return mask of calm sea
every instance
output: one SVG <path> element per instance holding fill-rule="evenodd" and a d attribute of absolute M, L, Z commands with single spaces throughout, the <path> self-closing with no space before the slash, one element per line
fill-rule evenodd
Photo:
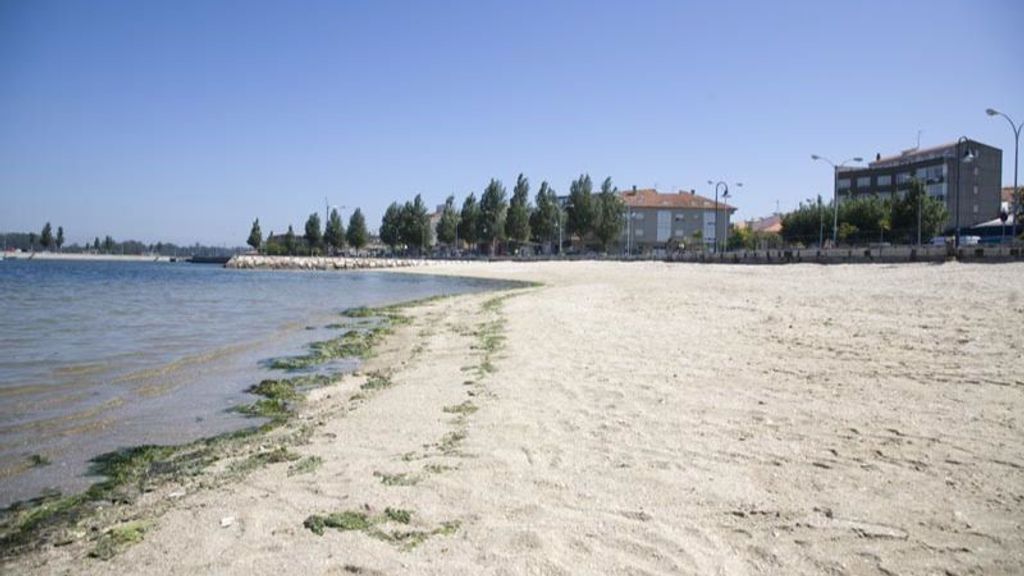
<path fill-rule="evenodd" d="M 178 263 L 22 261 L 0 261 L 0 506 L 38 495 L 44 489 L 55 488 L 65 492 L 83 489 L 96 479 L 86 476 L 89 460 L 100 453 L 141 444 L 177 444 L 255 424 L 229 409 L 252 398 L 243 390 L 274 373 L 264 366 L 269 358 L 301 353 L 309 342 L 338 336 L 339 312 L 349 307 L 374 306 L 444 294 L 456 294 L 492 289 L 500 284 L 478 280 L 373 272 L 284 272 L 227 270 L 219 267 Z M 51 462 L 41 466 L 27 465 L 35 454 Z M 344 360 L 331 369 L 354 369 L 354 362 Z"/>

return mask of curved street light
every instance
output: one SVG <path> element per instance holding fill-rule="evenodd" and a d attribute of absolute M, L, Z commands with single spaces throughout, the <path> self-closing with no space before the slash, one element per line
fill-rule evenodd
<path fill-rule="evenodd" d="M 969 147 L 962 154 L 960 152 L 962 144 L 971 142 L 971 140 L 965 136 L 961 136 L 957 141 L 956 146 L 956 210 L 954 219 L 955 225 L 954 247 L 958 250 L 960 246 L 961 227 L 960 222 L 961 205 L 960 196 L 960 183 L 961 163 L 971 163 L 977 156 L 976 152 Z"/>
<path fill-rule="evenodd" d="M 567 218 L 566 210 L 574 206 L 568 199 L 566 202 L 558 207 L 558 231 L 559 237 L 558 241 L 559 251 L 559 257 L 560 259 L 564 256 L 563 249 L 563 220 Z"/>
<path fill-rule="evenodd" d="M 719 204 L 718 200 L 720 188 L 724 188 L 722 195 L 723 199 L 730 197 L 728 184 L 724 181 L 716 181 L 708 180 L 707 183 L 715 186 L 715 205 L 714 212 L 715 216 L 714 220 L 715 230 L 715 242 L 714 253 L 718 254 L 719 248 L 719 236 L 718 232 L 719 224 Z M 738 182 L 733 185 L 739 188 L 743 186 L 742 182 Z M 726 225 L 725 230 L 726 230 L 725 234 L 728 235 L 728 225 Z"/>
<path fill-rule="evenodd" d="M 814 154 L 811 155 L 812 160 L 825 162 L 833 167 L 834 171 L 834 177 L 833 181 L 834 189 L 833 203 L 834 207 L 833 232 L 833 247 L 837 246 L 838 212 L 838 192 L 836 178 L 840 169 L 845 167 L 848 162 L 855 162 L 859 163 L 863 162 L 863 157 L 853 157 L 842 162 L 837 165 L 828 158 Z"/>
<path fill-rule="evenodd" d="M 1011 117 L 1006 114 L 991 108 L 986 110 L 986 114 L 990 116 L 1001 116 L 1008 121 L 1014 134 L 1015 140 L 1014 171 L 1014 182 L 1013 195 L 1012 199 L 1014 204 L 1014 218 L 1012 236 L 1015 241 L 1017 232 L 1017 224 L 1022 211 L 1021 200 L 1021 195 L 1018 186 L 1018 172 L 1019 146 L 1021 131 L 1024 126 L 1024 122 L 1016 125 Z"/>

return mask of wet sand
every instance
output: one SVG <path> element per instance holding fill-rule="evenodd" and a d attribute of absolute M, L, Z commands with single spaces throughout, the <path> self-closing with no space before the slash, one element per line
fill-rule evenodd
<path fill-rule="evenodd" d="M 144 540 L 105 562 L 84 558 L 92 543 L 81 542 L 21 557 L 7 567 L 13 571 L 45 573 L 580 574 L 1012 574 L 1024 572 L 1024 375 L 1024 265 L 895 265 L 742 267 L 632 263 L 447 264 L 423 272 L 544 282 L 537 288 L 445 299 L 415 308 L 413 323 L 398 330 L 362 372 L 312 394 L 294 427 L 306 427 L 309 439 L 292 450 L 323 462 L 309 473 L 289 473 L 292 463 L 273 463 L 232 484 L 157 490 L 123 513 L 125 520 L 148 508 L 159 509 Z M 376 527 L 346 531 L 327 527 L 320 536 L 302 525 L 311 516 L 347 511 L 365 514 Z M 371 371 L 384 370 L 392 386 L 370 392 L 361 388 Z"/>

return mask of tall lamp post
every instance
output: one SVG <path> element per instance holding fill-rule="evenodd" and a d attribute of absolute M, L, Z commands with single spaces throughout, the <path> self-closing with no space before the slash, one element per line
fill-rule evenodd
<path fill-rule="evenodd" d="M 559 253 L 559 258 L 563 258 L 563 221 L 566 217 L 565 210 L 573 206 L 568 200 L 564 205 L 559 206 L 558 211 L 558 215 Z"/>
<path fill-rule="evenodd" d="M 718 200 L 719 196 L 719 190 L 723 189 L 722 197 L 723 201 L 730 196 L 728 184 L 723 181 L 716 182 L 708 179 L 707 184 L 715 186 L 715 203 L 714 212 L 715 240 L 714 253 L 718 254 L 719 248 L 719 236 L 718 232 L 719 226 L 719 204 Z M 733 184 L 737 187 L 741 187 L 744 185 L 740 182 Z M 728 233 L 728 225 L 726 225 L 725 230 L 726 238 Z"/>
<path fill-rule="evenodd" d="M 815 154 L 811 155 L 812 160 L 825 162 L 833 167 L 834 173 L 833 183 L 834 191 L 833 202 L 834 208 L 833 231 L 832 245 L 835 247 L 837 243 L 838 215 L 838 190 L 836 184 L 836 178 L 840 169 L 845 167 L 848 162 L 855 162 L 859 163 L 864 161 L 862 157 L 854 157 L 842 162 L 837 165 L 827 158 Z"/>
<path fill-rule="evenodd" d="M 1017 124 L 1006 114 L 990 108 L 985 111 L 990 116 L 1001 116 L 1008 121 L 1014 133 L 1015 141 L 1014 170 L 1014 182 L 1013 195 L 1014 211 L 1013 209 L 1014 218 L 1012 230 L 1012 236 L 1015 241 L 1017 234 L 1017 223 L 1022 212 L 1021 199 L 1021 194 L 1018 188 L 1018 172 L 1019 146 L 1021 131 L 1024 126 L 1024 122 Z"/>
<path fill-rule="evenodd" d="M 627 257 L 632 257 L 633 241 L 633 222 L 639 218 L 641 214 L 634 212 L 631 206 L 626 206 L 624 217 L 626 221 L 625 231 L 626 233 L 626 240 L 625 245 Z"/>
<path fill-rule="evenodd" d="M 957 141 L 956 146 L 956 203 L 954 223 L 955 227 L 954 246 L 958 251 L 960 245 L 961 227 L 960 223 L 961 203 L 960 197 L 961 179 L 961 163 L 971 163 L 976 157 L 975 152 L 969 147 L 961 154 L 961 148 L 964 143 L 969 144 L 970 140 L 965 136 L 961 136 Z"/>

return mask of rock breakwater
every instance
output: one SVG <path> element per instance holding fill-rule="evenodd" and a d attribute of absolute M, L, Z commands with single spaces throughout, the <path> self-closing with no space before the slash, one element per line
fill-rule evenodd
<path fill-rule="evenodd" d="M 421 260 L 386 258 L 328 257 L 278 256 L 250 255 L 236 255 L 225 264 L 225 268 L 242 269 L 306 270 L 382 269 L 387 268 L 399 268 L 421 266 L 426 265 L 427 261 Z"/>

